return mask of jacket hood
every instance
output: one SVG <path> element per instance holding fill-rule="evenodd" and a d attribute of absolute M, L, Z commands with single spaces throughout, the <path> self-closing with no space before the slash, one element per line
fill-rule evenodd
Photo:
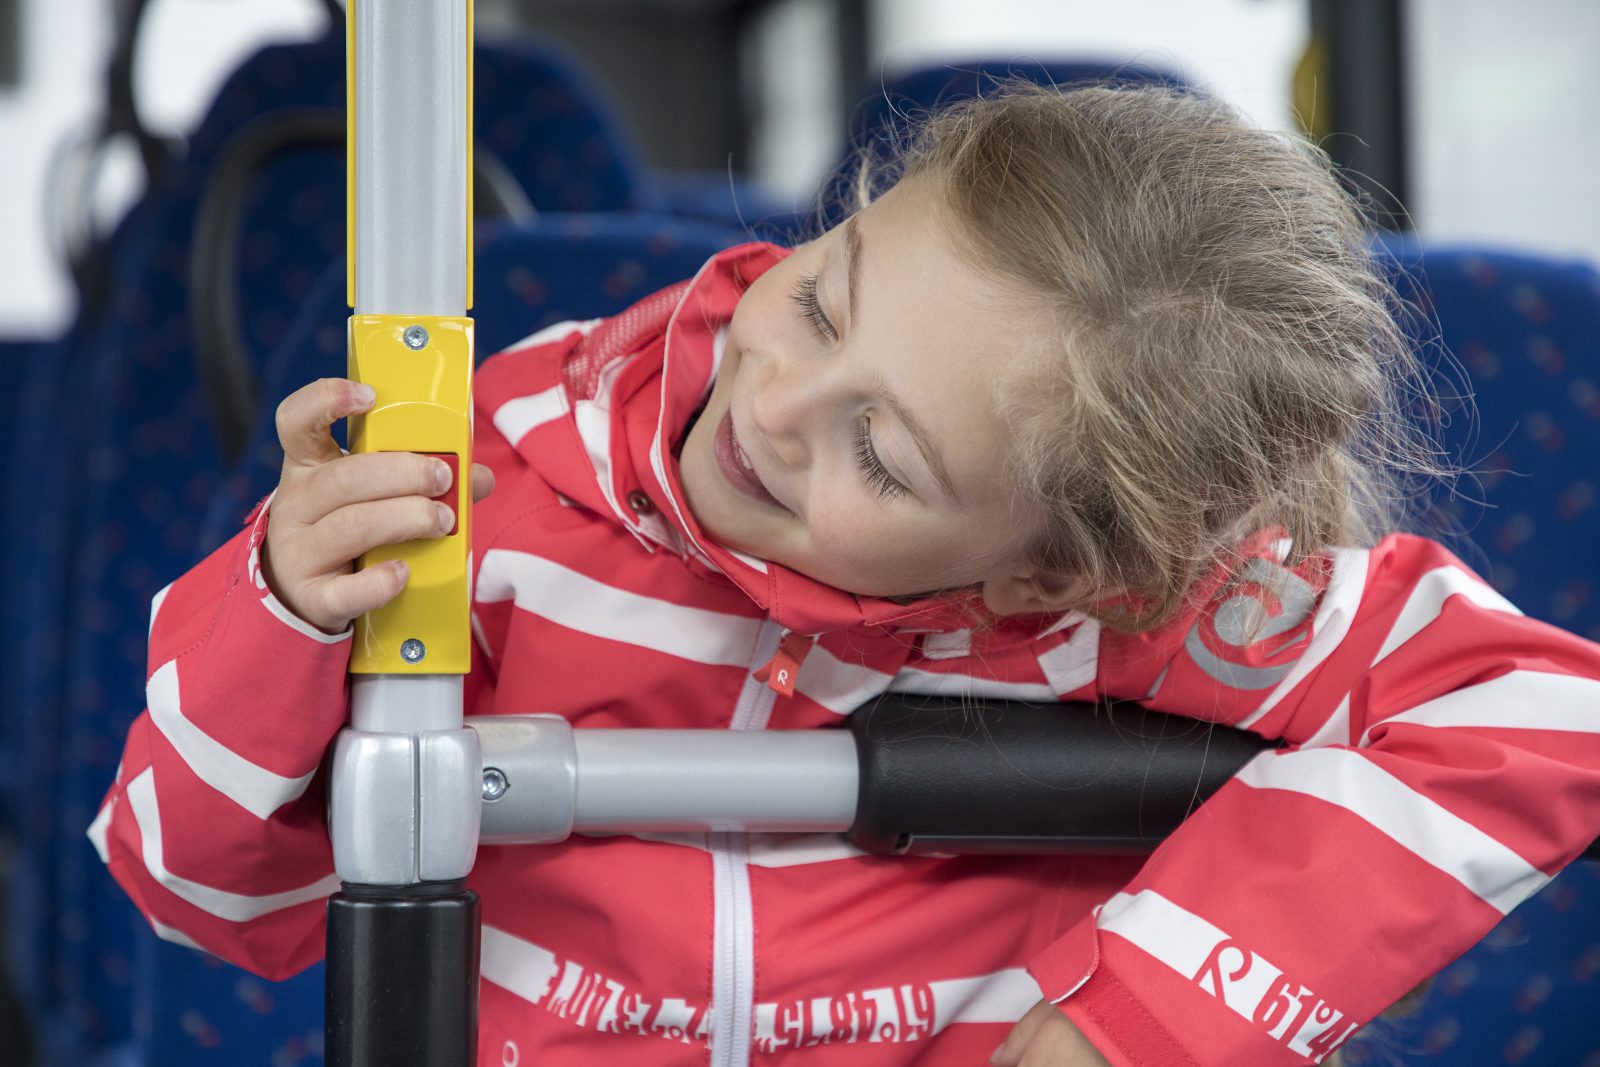
<path fill-rule="evenodd" d="M 603 515 L 611 515 L 651 551 L 666 549 L 698 560 L 729 578 L 781 626 L 811 635 L 863 625 L 934 631 L 971 627 L 985 617 L 978 595 L 938 595 L 906 603 L 842 591 L 771 561 L 762 560 L 720 544 L 703 529 L 688 508 L 679 475 L 678 452 L 716 379 L 728 322 L 747 287 L 791 252 L 769 243 L 749 243 L 732 248 L 709 259 L 693 279 L 659 291 L 612 318 L 560 328 L 563 336 L 547 338 L 555 344 L 566 411 L 564 441 L 552 449 L 549 436 L 529 434 L 516 443 L 525 460 L 560 494 Z M 538 359 L 546 374 L 553 364 Z"/>

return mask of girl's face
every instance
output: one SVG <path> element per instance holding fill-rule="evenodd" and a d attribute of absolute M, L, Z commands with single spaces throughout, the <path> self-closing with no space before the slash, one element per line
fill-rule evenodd
<path fill-rule="evenodd" d="M 714 389 L 681 450 L 680 471 L 689 506 L 703 528 L 719 542 L 859 595 L 901 596 L 985 583 L 1017 574 L 1016 559 L 1036 520 L 1001 478 L 1011 443 L 999 406 L 997 384 L 1012 369 L 1018 353 L 1048 326 L 1042 313 L 962 263 L 946 244 L 944 214 L 932 190 L 910 181 L 895 188 L 843 225 L 799 249 L 754 282 L 736 307 Z M 990 608 L 1005 615 L 1007 606 L 991 599 Z"/>

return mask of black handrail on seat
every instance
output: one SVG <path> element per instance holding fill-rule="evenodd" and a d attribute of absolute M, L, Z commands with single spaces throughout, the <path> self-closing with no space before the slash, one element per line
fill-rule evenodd
<path fill-rule="evenodd" d="M 849 719 L 860 761 L 860 795 L 851 840 L 865 851 L 881 854 L 930 853 L 1151 852 L 1218 789 L 1261 752 L 1288 747 L 1247 731 L 1147 709 L 1137 704 L 1036 704 L 890 694 L 854 712 Z M 1579 857 L 1600 861 L 1600 840 Z"/>

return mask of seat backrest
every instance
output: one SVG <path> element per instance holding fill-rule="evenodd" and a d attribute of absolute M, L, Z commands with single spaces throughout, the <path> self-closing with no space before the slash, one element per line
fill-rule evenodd
<path fill-rule="evenodd" d="M 277 343 L 319 269 L 344 248 L 345 154 L 344 36 L 337 31 L 320 42 L 284 49 L 293 61 L 264 52 L 259 61 L 295 87 L 293 93 L 251 112 L 218 107 L 196 137 L 202 151 L 214 152 L 217 163 L 201 173 L 196 230 L 187 251 L 188 297 L 215 436 L 231 461 L 254 406 L 254 368 Z M 474 55 L 477 206 L 481 217 L 495 192 L 507 210 L 568 211 L 650 211 L 662 200 L 628 128 L 618 120 L 606 93 L 563 51 L 537 37 L 496 37 L 479 41 Z M 263 104 L 250 94 L 225 93 L 224 99 L 246 94 L 245 106 Z"/>
<path fill-rule="evenodd" d="M 91 457 L 102 462 L 109 458 L 88 446 L 103 379 L 86 373 L 94 350 L 129 333 L 129 306 L 145 299 L 135 286 L 165 215 L 166 199 L 157 192 L 137 204 L 99 253 L 111 261 L 110 277 L 130 280 L 107 303 L 122 302 L 118 315 L 87 307 L 66 339 L 39 355 L 26 370 L 11 459 L 40 487 L 25 511 L 8 502 L 6 515 L 32 536 L 6 539 L 5 565 L 8 581 L 7 635 L 15 657 L 5 679 L 6 757 L 16 757 L 15 807 L 6 813 L 19 838 L 8 908 L 10 968 L 42 1035 L 60 1035 L 63 1046 L 78 1050 L 127 1039 L 128 1024 L 102 1025 L 99 985 L 107 971 L 127 972 L 134 939 L 119 930 L 96 946 L 93 916 L 100 903 L 76 861 L 79 842 L 63 840 L 63 828 L 93 812 L 92 785 L 75 777 L 75 769 L 94 760 L 70 747 L 65 708 L 67 692 L 96 704 L 100 694 L 68 668 L 68 629 L 95 628 L 97 621 L 67 610 L 72 571 L 81 555 L 73 530 Z M 80 799 L 68 813 L 58 808 L 63 788 L 76 789 Z M 110 993 L 112 1014 L 126 1016 L 127 993 Z M 110 527 L 102 532 L 114 542 L 99 551 L 115 552 L 120 531 Z M 54 1057 L 47 1042 L 40 1054 L 47 1062 Z M 109 770 L 115 756 L 98 759 Z"/>
<path fill-rule="evenodd" d="M 1441 539 L 1526 613 L 1592 639 L 1600 639 L 1600 571 L 1593 549 L 1600 541 L 1600 502 L 1595 502 L 1600 435 L 1600 277 L 1593 265 L 1480 248 L 1423 246 L 1416 238 L 1389 234 L 1378 239 L 1380 256 L 1416 313 L 1409 326 L 1425 362 L 1434 367 L 1449 418 L 1438 434 L 1449 461 L 1476 472 L 1432 493 L 1432 502 L 1458 529 L 1423 530 Z M 1374 1023 L 1344 1050 L 1347 1066 L 1394 1061 L 1400 1049 L 1406 1064 L 1455 1064 L 1493 1059 L 1510 1063 L 1589 1063 L 1600 1057 L 1600 1018 L 1593 1010 L 1595 981 L 1600 972 L 1600 862 L 1574 862 L 1440 975 L 1411 1014 Z M 1448 402 L 1470 390 L 1472 410 Z"/>
<path fill-rule="evenodd" d="M 1595 459 L 1600 453 L 1600 271 L 1587 262 L 1553 260 L 1500 250 L 1459 247 L 1423 248 L 1416 239 L 1387 234 L 1379 245 L 1401 292 L 1419 311 L 1413 326 L 1425 360 L 1434 364 L 1448 410 L 1450 395 L 1471 389 L 1473 408 L 1449 411 L 1440 435 L 1448 459 L 1472 473 L 1435 492 L 1434 504 L 1470 538 L 1470 544 L 1446 537 L 1483 576 L 1528 614 L 1600 641 L 1600 568 L 1593 553 L 1600 540 L 1600 476 Z"/>
<path fill-rule="evenodd" d="M 1157 83 L 1181 87 L 1186 83 L 1176 74 L 1141 64 L 1100 57 L 1065 57 L 1054 59 L 974 60 L 939 64 L 908 70 L 892 78 L 865 86 L 849 119 L 846 141 L 828 178 L 822 183 L 817 217 L 827 228 L 843 222 L 850 212 L 850 191 L 863 152 L 880 159 L 892 154 L 914 121 L 947 104 L 989 94 L 1000 82 L 1013 78 L 1062 87 L 1090 83 L 1115 82 Z"/>

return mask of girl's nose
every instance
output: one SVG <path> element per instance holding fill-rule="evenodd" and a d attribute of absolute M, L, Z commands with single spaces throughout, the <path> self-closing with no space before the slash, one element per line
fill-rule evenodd
<path fill-rule="evenodd" d="M 751 421 L 767 446 L 786 467 L 801 469 L 809 463 L 811 447 L 817 416 L 819 395 L 823 387 L 820 368 L 813 364 L 810 373 L 803 373 L 795 361 L 779 356 L 772 356 L 763 361 L 751 399 Z"/>

